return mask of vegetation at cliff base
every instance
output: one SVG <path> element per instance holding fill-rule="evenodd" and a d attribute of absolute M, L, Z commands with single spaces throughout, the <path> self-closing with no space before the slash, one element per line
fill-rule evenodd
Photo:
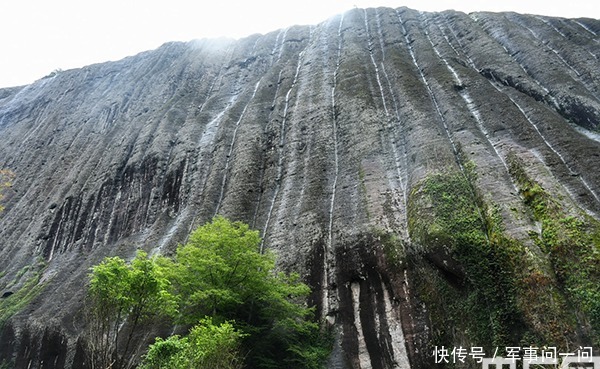
<path fill-rule="evenodd" d="M 186 244 L 180 245 L 172 258 L 160 256 L 150 257 L 142 251 L 129 263 L 118 257 L 107 258 L 91 270 L 89 288 L 89 350 L 97 367 L 130 368 L 136 365 L 133 354 L 143 323 L 161 318 L 169 318 L 174 323 L 189 328 L 184 336 L 160 337 L 150 346 L 139 367 L 144 369 L 213 368 L 321 368 L 329 352 L 330 342 L 313 317 L 313 309 L 305 305 L 310 290 L 296 274 L 275 273 L 275 256 L 271 252 L 259 253 L 260 238 L 258 233 L 241 222 L 233 222 L 217 216 L 212 221 L 194 231 Z"/>
<path fill-rule="evenodd" d="M 103 368 L 107 367 L 126 368 L 131 366 L 130 359 L 134 337 L 143 322 L 159 316 L 175 316 L 176 310 L 176 297 L 169 292 L 169 282 L 158 258 L 148 258 L 147 253 L 139 251 L 132 262 L 128 264 L 122 259 L 118 257 L 106 257 L 103 262 L 93 267 L 89 283 L 88 316 L 88 339 L 90 358 L 93 366 Z"/>
<path fill-rule="evenodd" d="M 241 341 L 246 335 L 234 327 L 232 323 L 228 322 L 216 324 L 209 318 L 205 318 L 192 328 L 186 337 L 181 337 L 177 335 L 171 336 L 166 339 L 158 337 L 145 356 L 143 364 L 140 365 L 140 369 L 155 369 L 166 368 L 175 369 L 198 368 L 228 368 L 233 369 L 242 368 L 244 357 L 241 353 Z"/>

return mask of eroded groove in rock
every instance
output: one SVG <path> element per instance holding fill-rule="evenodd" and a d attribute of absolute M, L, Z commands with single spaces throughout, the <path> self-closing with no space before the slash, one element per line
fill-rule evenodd
<path fill-rule="evenodd" d="M 386 61 L 385 58 L 384 36 L 382 33 L 382 26 L 379 12 L 375 9 L 375 17 L 380 55 L 380 59 L 379 63 L 383 77 L 381 78 L 378 65 L 374 54 L 376 51 L 373 45 L 373 37 L 370 33 L 367 9 L 364 13 L 365 21 L 365 27 L 367 34 L 370 59 L 376 74 L 376 79 L 380 88 L 380 92 L 383 104 L 386 119 L 382 122 L 383 128 L 380 133 L 382 142 L 387 142 L 383 147 L 388 146 L 391 150 L 393 162 L 392 166 L 395 171 L 394 175 L 390 177 L 390 187 L 392 188 L 392 194 L 399 219 L 386 225 L 390 229 L 395 227 L 394 222 L 404 227 L 403 237 L 408 240 L 406 208 L 407 204 L 408 181 L 407 176 L 408 168 L 405 137 L 402 131 L 402 122 L 399 111 L 397 99 L 394 93 L 390 78 L 385 68 Z M 388 110 L 384 91 L 386 90 L 393 107 L 393 116 Z M 394 186 L 400 189 L 399 197 L 397 191 L 393 190 Z M 382 81 L 384 78 L 386 88 L 382 87 Z M 402 150 L 402 155 L 398 152 Z M 399 138 L 397 131 L 400 133 Z"/>
<path fill-rule="evenodd" d="M 522 26 L 515 22 L 510 14 L 502 15 L 479 14 L 475 15 L 477 21 L 482 23 L 483 27 L 489 35 L 502 45 L 505 49 L 528 73 L 552 97 L 558 111 L 567 118 L 586 128 L 596 128 L 600 119 L 600 104 L 595 92 L 588 87 L 573 70 L 571 65 L 563 58 L 559 52 L 553 49 L 540 39 L 533 36 L 536 32 L 529 26 Z M 580 50 L 570 48 L 573 54 L 580 55 Z M 540 50 L 550 50 L 550 56 Z M 569 86 L 569 92 L 564 91 L 563 86 Z M 510 24 L 517 24 L 517 27 L 511 27 Z M 564 67 L 569 71 L 564 73 Z M 530 26 L 534 22 L 527 22 Z M 562 69 L 556 65 L 563 65 Z M 532 60 L 538 60 L 535 64 Z"/>

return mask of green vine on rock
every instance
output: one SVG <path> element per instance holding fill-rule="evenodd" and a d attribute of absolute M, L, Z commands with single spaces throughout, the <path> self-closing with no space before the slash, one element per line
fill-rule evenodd
<path fill-rule="evenodd" d="M 42 275 L 46 267 L 45 263 L 39 262 L 34 267 L 25 267 L 18 272 L 13 283 L 9 284 L 10 288 L 15 287 L 20 285 L 15 292 L 5 297 L 0 300 L 0 328 L 3 327 L 10 318 L 21 311 L 42 292 L 46 285 L 46 284 L 42 282 Z M 20 281 L 24 276 L 26 277 L 25 281 L 21 283 Z"/>
<path fill-rule="evenodd" d="M 498 214 L 494 207 L 486 206 L 473 183 L 477 177 L 472 162 L 461 172 L 448 172 L 432 174 L 414 187 L 410 197 L 409 210 L 409 228 L 414 241 L 421 245 L 423 255 L 429 266 L 424 267 L 436 276 L 427 275 L 427 281 L 420 282 L 421 293 L 430 310 L 431 325 L 437 327 L 433 339 L 441 344 L 466 343 L 490 347 L 511 345 L 521 337 L 524 324 L 515 299 L 516 283 L 513 272 L 518 258 L 522 253 L 520 246 L 503 235 Z M 447 329 L 453 325 L 463 328 L 461 337 Z"/>
<path fill-rule="evenodd" d="M 533 239 L 548 256 L 557 280 L 560 291 L 567 297 L 571 309 L 577 312 L 578 327 L 573 328 L 581 331 L 596 345 L 600 345 L 600 221 L 579 209 L 570 212 L 553 196 L 527 174 L 524 162 L 515 153 L 511 153 L 508 157 L 510 173 L 518 184 L 523 201 L 531 211 L 533 219 L 541 224 L 541 232 L 529 234 Z"/>
<path fill-rule="evenodd" d="M 533 241 L 515 239 L 507 234 L 503 218 L 514 216 L 512 212 L 504 212 L 500 206 L 485 201 L 477 185 L 476 166 L 471 162 L 461 163 L 461 170 L 433 173 L 414 186 L 409 197 L 409 229 L 417 254 L 406 255 L 416 275 L 412 277 L 419 297 L 426 304 L 431 328 L 433 345 L 498 347 L 517 346 L 553 346 L 568 350 L 581 337 L 577 319 L 581 316 L 586 316 L 584 324 L 591 331 L 597 332 L 600 311 L 598 241 L 600 237 L 600 222 L 584 214 L 570 218 L 558 201 L 528 176 L 526 171 L 516 157 L 509 157 L 510 173 L 521 192 L 522 199 L 534 220 L 543 226 L 541 234 L 531 230 Z"/>

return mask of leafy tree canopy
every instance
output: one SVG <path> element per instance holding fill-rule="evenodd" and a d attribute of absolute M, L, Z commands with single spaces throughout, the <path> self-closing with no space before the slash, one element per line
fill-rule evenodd
<path fill-rule="evenodd" d="M 213 221 L 199 228 L 192 233 L 188 243 L 178 248 L 174 265 L 174 285 L 179 295 L 187 297 L 182 305 L 182 318 L 184 322 L 194 323 L 206 315 L 218 318 L 234 319 L 251 324 L 264 322 L 265 319 L 277 319 L 285 317 L 303 317 L 309 314 L 309 310 L 301 304 L 310 292 L 309 287 L 302 283 L 297 274 L 274 273 L 275 257 L 269 252 L 262 254 L 258 252 L 261 239 L 257 231 L 249 229 L 246 224 L 239 222 L 232 222 L 222 217 L 216 217 Z"/>
<path fill-rule="evenodd" d="M 139 369 L 164 369 L 215 368 L 242 368 L 243 358 L 240 354 L 240 346 L 241 338 L 245 336 L 229 322 L 214 324 L 210 319 L 205 318 L 192 328 L 187 336 L 183 338 L 177 335 L 168 337 L 167 339 L 157 338 L 155 343 L 151 345 Z"/>
<path fill-rule="evenodd" d="M 103 363 L 119 368 L 127 368 L 127 357 L 131 338 L 140 321 L 159 316 L 174 316 L 177 323 L 192 327 L 185 337 L 158 338 L 150 347 L 141 365 L 143 369 L 166 368 L 280 368 L 320 368 L 329 352 L 329 341 L 313 318 L 313 309 L 306 305 L 306 299 L 311 289 L 301 281 L 298 274 L 275 273 L 275 256 L 271 252 L 259 253 L 259 247 L 261 240 L 257 231 L 240 222 L 232 222 L 222 217 L 217 217 L 193 232 L 187 243 L 178 247 L 173 258 L 159 257 L 150 258 L 141 251 L 130 264 L 117 257 L 108 258 L 93 268 L 90 281 L 90 293 L 96 323 L 107 332 L 100 337 L 99 342 L 114 342 L 107 348 Z M 128 339 L 122 338 L 121 327 L 129 327 Z"/>
<path fill-rule="evenodd" d="M 118 257 L 105 258 L 103 262 L 93 267 L 90 275 L 89 292 L 90 307 L 88 313 L 89 322 L 88 331 L 88 340 L 92 363 L 96 366 L 101 367 L 127 368 L 132 365 L 129 357 L 132 340 L 142 322 L 160 316 L 174 316 L 177 308 L 177 301 L 175 296 L 169 292 L 170 284 L 157 258 L 149 258 L 145 252 L 139 251 L 131 263 L 127 264 L 124 260 Z"/>

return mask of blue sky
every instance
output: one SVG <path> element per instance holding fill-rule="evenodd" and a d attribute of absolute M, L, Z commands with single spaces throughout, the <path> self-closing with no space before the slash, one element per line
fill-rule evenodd
<path fill-rule="evenodd" d="M 0 2 L 0 46 L 3 54 L 0 60 L 0 88 L 31 83 L 57 69 L 68 69 L 110 60 L 117 60 L 129 55 L 155 48 L 168 41 L 187 41 L 198 38 L 227 37 L 239 38 L 255 33 L 264 33 L 295 24 L 314 24 L 354 7 L 403 6 L 426 11 L 437 11 L 452 9 L 468 12 L 477 11 L 505 11 L 567 17 L 588 17 L 600 19 L 600 5 L 590 0 L 492 0 L 309 0 L 297 1 L 253 0 L 226 0 L 200 1 L 178 0 L 105 0 L 101 1 L 61 0 L 15 0 Z"/>

